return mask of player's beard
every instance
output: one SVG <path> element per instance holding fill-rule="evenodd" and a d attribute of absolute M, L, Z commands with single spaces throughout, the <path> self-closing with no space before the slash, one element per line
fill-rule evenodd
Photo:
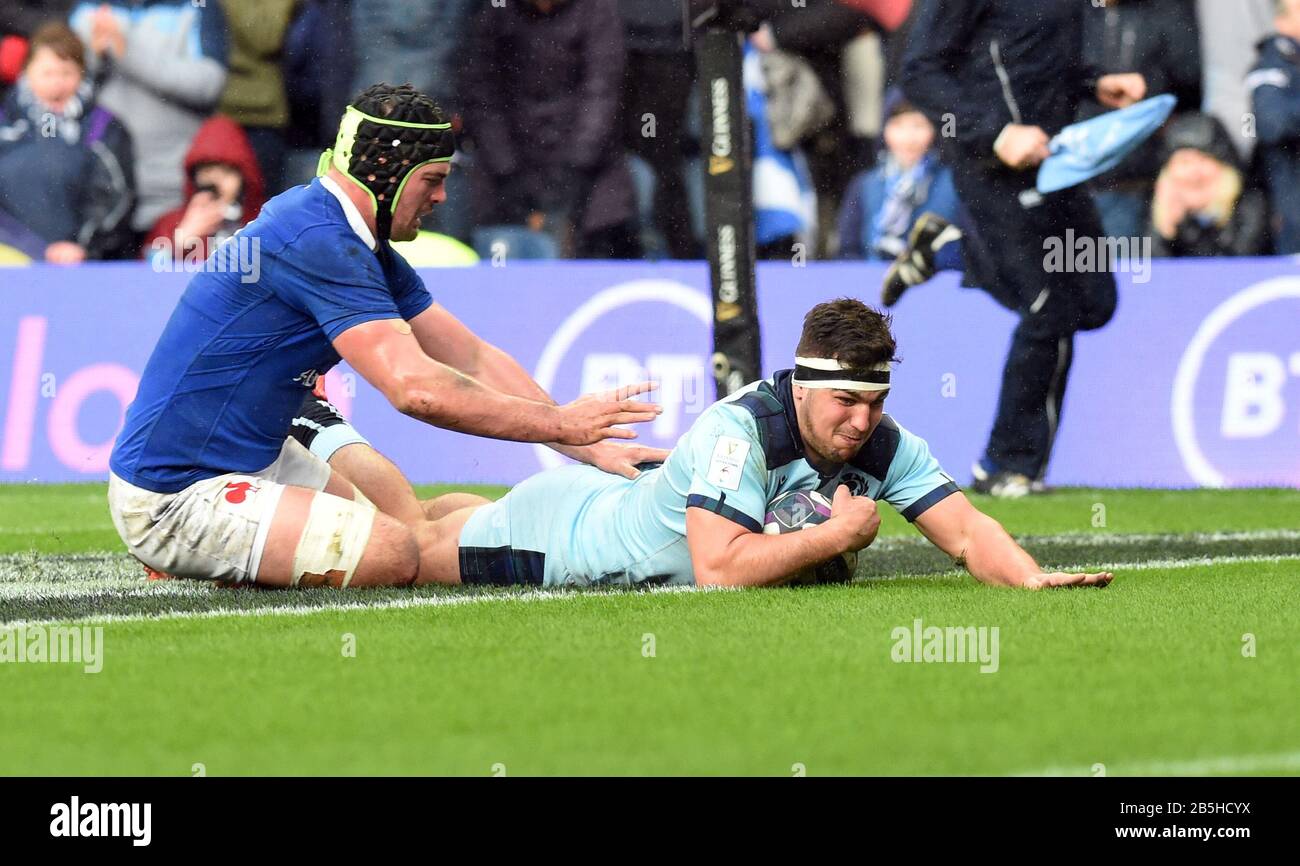
<path fill-rule="evenodd" d="M 398 224 L 395 220 L 390 228 L 390 239 L 395 242 L 404 242 L 413 240 L 417 237 L 420 226 L 420 220 L 417 218 L 412 222 L 404 224 Z"/>
<path fill-rule="evenodd" d="M 813 449 L 823 463 L 830 465 L 841 465 L 852 460 L 866 443 L 869 433 L 860 433 L 856 430 L 838 427 L 832 431 L 829 441 L 816 441 L 812 443 Z"/>
<path fill-rule="evenodd" d="M 818 437 L 805 436 L 804 441 L 805 456 L 819 471 L 824 473 L 832 470 L 846 462 L 844 458 L 840 455 L 832 444 L 822 440 Z"/>

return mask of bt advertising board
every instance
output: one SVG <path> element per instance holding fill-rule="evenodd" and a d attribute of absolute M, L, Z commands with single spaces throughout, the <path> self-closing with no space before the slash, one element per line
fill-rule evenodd
<path fill-rule="evenodd" d="M 1155 261 L 1148 282 L 1136 284 L 1120 273 L 1121 306 L 1109 327 L 1077 337 L 1074 368 L 1049 479 L 1052 484 L 1115 486 L 1243 486 L 1300 484 L 1300 269 L 1292 259 Z M 517 263 L 422 272 L 435 298 L 489 341 L 511 353 L 561 402 L 584 393 L 648 378 L 659 382 L 664 415 L 639 429 L 640 441 L 669 448 L 713 399 L 706 268 L 700 263 Z M 156 273 L 141 264 L 105 264 L 69 269 L 41 266 L 0 271 L 0 482 L 96 481 L 106 478 L 109 449 L 154 343 L 189 277 L 183 273 Z M 928 439 L 946 469 L 961 479 L 980 453 L 994 414 L 1003 357 L 1016 319 L 981 292 L 958 288 L 955 275 L 945 275 L 905 298 L 893 312 L 900 356 L 887 409 L 901 424 Z M 510 483 L 563 461 L 546 447 L 484 440 L 439 430 L 398 415 L 372 387 L 341 365 L 326 378 L 329 394 L 358 427 L 417 482 Z M 766 263 L 759 268 L 760 310 L 766 373 L 791 365 L 803 314 L 815 303 L 844 295 L 874 300 L 882 268 L 862 263 L 815 263 L 805 267 Z"/>

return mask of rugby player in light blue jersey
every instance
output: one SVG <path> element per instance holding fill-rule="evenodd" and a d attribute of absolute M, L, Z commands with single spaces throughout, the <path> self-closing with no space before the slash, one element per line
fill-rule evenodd
<path fill-rule="evenodd" d="M 109 505 L 114 524 L 129 551 L 151 570 L 173 576 L 278 586 L 409 584 L 420 571 L 427 522 L 379 511 L 352 483 L 370 484 L 362 470 L 350 478 L 286 435 L 309 387 L 343 358 L 403 413 L 437 426 L 494 438 L 550 443 L 560 452 L 608 470 L 635 474 L 635 463 L 664 457 L 665 451 L 604 441 L 636 435 L 617 425 L 654 419 L 659 408 L 630 398 L 651 388 L 646 383 L 557 406 L 511 357 L 482 341 L 433 301 L 417 274 L 388 243 L 415 238 L 420 218 L 445 198 L 444 185 L 454 148 L 451 126 L 431 100 L 407 86 L 375 85 L 346 110 L 334 148 L 322 157 L 318 179 L 277 196 L 191 280 L 157 343 L 110 457 Z M 257 263 L 251 276 L 228 260 L 243 259 L 250 247 Z"/>
<path fill-rule="evenodd" d="M 896 348 L 887 317 L 855 300 L 844 299 L 815 306 L 807 315 L 793 368 L 751 385 L 708 408 L 678 442 L 664 464 L 629 480 L 582 466 L 563 467 L 528 478 L 497 502 L 460 508 L 433 524 L 439 534 L 418 581 L 548 587 L 674 584 L 771 587 L 840 554 L 870 546 L 880 526 L 875 501 L 883 498 L 942 550 L 987 584 L 1033 588 L 1109 584 L 1111 573 L 1045 573 L 996 521 L 976 510 L 932 456 L 926 442 L 883 413 Z M 767 506 L 785 492 L 813 489 L 832 497 L 832 516 L 824 523 L 786 534 L 762 533 Z"/>

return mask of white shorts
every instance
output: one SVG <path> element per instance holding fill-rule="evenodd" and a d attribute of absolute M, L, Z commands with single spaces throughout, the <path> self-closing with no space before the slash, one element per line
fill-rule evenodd
<path fill-rule="evenodd" d="M 278 459 L 265 469 L 254 473 L 231 473 L 199 481 L 177 493 L 163 494 L 139 488 L 111 473 L 107 494 L 113 523 L 130 553 L 150 568 L 178 577 L 249 583 L 257 576 L 270 525 L 283 492 L 288 485 L 322 492 L 330 479 L 330 467 L 292 438 L 286 439 Z M 348 585 L 369 539 L 376 509 L 361 496 L 357 502 L 330 495 L 314 496 L 293 559 L 292 585 Z"/>

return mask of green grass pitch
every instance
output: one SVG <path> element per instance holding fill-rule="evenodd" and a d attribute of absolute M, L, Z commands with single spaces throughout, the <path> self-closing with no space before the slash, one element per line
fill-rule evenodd
<path fill-rule="evenodd" d="M 1014 503 L 975 498 L 1047 566 L 1105 566 L 1118 574 L 1110 589 L 1033 593 L 985 588 L 959 572 L 892 511 L 850 585 L 750 591 L 536 593 L 501 591 L 230 591 L 191 582 L 146 582 L 111 530 L 102 485 L 0 486 L 0 630 L 56 623 L 102 627 L 102 671 L 92 674 L 76 664 L 0 663 L 0 774 L 192 775 L 311 774 L 667 774 L 750 775 L 1035 774 L 1122 775 L 1294 774 L 1300 772 L 1300 603 L 1300 490 L 1183 491 L 1067 490 Z M 895 632 L 919 621 L 925 626 L 998 629 L 997 670 L 982 674 L 980 662 L 898 663 Z"/>

